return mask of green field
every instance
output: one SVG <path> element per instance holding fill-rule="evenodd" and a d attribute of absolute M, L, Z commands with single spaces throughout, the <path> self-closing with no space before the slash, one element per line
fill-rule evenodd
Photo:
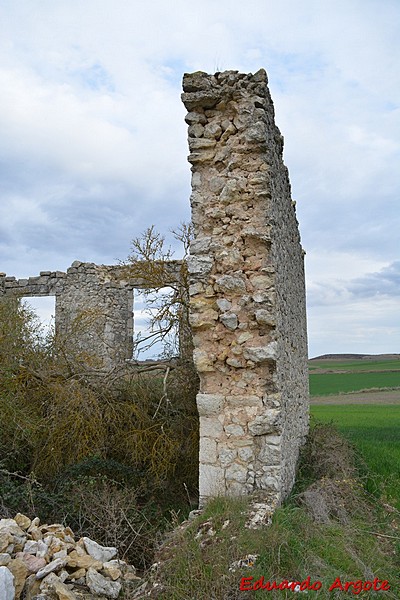
<path fill-rule="evenodd" d="M 312 405 L 311 410 L 312 417 L 324 423 L 333 422 L 338 428 L 358 449 L 374 475 L 368 482 L 368 487 L 371 493 L 383 488 L 388 496 L 388 501 L 392 503 L 400 510 L 400 405 L 350 405 Z"/>
<path fill-rule="evenodd" d="M 344 371 L 343 373 L 311 373 L 309 377 L 310 385 L 310 396 L 323 396 L 331 394 L 336 394 L 353 392 L 368 389 L 400 388 L 400 371 L 394 371 L 352 372 L 348 372 Z"/>
<path fill-rule="evenodd" d="M 321 369 L 327 369 L 345 371 L 365 371 L 372 370 L 376 371 L 389 370 L 400 370 L 400 359 L 382 360 L 358 360 L 338 361 L 322 359 L 323 360 L 315 360 L 309 361 L 309 368 L 310 372 Z"/>
<path fill-rule="evenodd" d="M 344 394 L 366 390 L 377 390 L 400 389 L 400 355 L 381 355 L 365 358 L 346 358 L 340 355 L 333 355 L 328 358 L 313 359 L 309 361 L 309 371 L 310 393 L 311 397 Z"/>

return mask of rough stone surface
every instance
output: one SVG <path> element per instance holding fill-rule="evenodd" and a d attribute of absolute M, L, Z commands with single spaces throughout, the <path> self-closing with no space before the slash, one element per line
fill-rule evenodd
<path fill-rule="evenodd" d="M 274 505 L 287 495 L 293 485 L 298 452 L 308 429 L 308 379 L 303 255 L 287 170 L 282 160 L 283 139 L 274 122 L 274 110 L 268 89 L 266 72 L 261 70 L 254 75 L 228 71 L 211 75 L 200 72 L 184 75 L 182 100 L 189 112 L 186 118 L 188 125 L 189 161 L 192 165 L 192 190 L 191 201 L 194 235 L 189 262 L 190 286 L 190 321 L 194 337 L 194 360 L 200 379 L 200 391 L 197 399 L 200 418 L 200 502 L 213 495 L 232 495 L 262 491 L 274 499 Z"/>
<path fill-rule="evenodd" d="M 92 598 L 111 599 L 117 598 L 123 582 L 130 586 L 133 581 L 140 580 L 134 567 L 119 559 L 108 559 L 117 555 L 117 549 L 112 547 L 104 547 L 87 537 L 75 541 L 72 530 L 60 524 L 42 525 L 37 517 L 32 523 L 23 514 L 13 519 L 2 519 L 0 523 L 2 532 L 7 533 L 8 551 L 0 554 L 0 600 L 37 600 L 43 597 L 44 600 L 80 600 Z M 24 539 L 24 550 L 13 550 L 20 547 L 21 530 L 16 521 L 27 529 Z M 31 539 L 32 532 L 36 539 Z M 90 555 L 88 550 L 97 557 Z"/>
<path fill-rule="evenodd" d="M 102 546 L 93 540 L 87 537 L 83 537 L 83 542 L 87 553 L 95 559 L 103 563 L 112 560 L 117 554 L 117 548 L 113 547 L 106 547 Z"/>
<path fill-rule="evenodd" d="M 15 596 L 14 583 L 14 578 L 11 572 L 8 568 L 4 566 L 0 566 L 0 598 L 3 600 L 14 600 Z"/>
<path fill-rule="evenodd" d="M 6 568 L 11 572 L 14 578 L 15 600 L 19 600 L 25 583 L 25 580 L 28 574 L 28 570 L 24 563 L 20 560 L 14 557 L 9 563 Z"/>
<path fill-rule="evenodd" d="M 37 579 L 41 579 L 45 577 L 51 573 L 59 570 L 67 564 L 67 559 L 65 559 L 57 558 L 49 563 L 41 569 L 37 571 L 36 576 Z"/>
<path fill-rule="evenodd" d="M 108 598 L 114 599 L 118 598 L 119 593 L 121 589 L 121 584 L 117 581 L 111 581 L 103 576 L 94 569 L 90 568 L 86 574 L 86 583 L 92 593 L 99 595 L 104 595 Z"/>

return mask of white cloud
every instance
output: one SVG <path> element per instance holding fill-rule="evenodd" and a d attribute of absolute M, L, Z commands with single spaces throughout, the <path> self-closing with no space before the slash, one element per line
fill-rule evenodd
<path fill-rule="evenodd" d="M 398 325 L 399 303 L 398 299 L 384 297 L 373 302 L 369 301 L 355 301 L 327 306 L 318 306 L 309 309 L 308 317 L 309 357 L 317 356 L 328 353 L 363 353 L 367 354 L 390 353 L 397 353 L 400 343 L 400 329 Z"/>

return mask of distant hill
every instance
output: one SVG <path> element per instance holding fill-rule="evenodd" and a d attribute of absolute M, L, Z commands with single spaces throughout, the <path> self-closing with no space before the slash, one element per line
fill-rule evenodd
<path fill-rule="evenodd" d="M 400 354 L 360 354 L 345 353 L 341 354 L 326 354 L 311 358 L 310 361 L 317 360 L 381 360 L 396 359 L 400 359 Z"/>

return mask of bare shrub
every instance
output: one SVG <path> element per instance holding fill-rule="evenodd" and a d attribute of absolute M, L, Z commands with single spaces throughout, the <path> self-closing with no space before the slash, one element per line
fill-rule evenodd
<path fill-rule="evenodd" d="M 78 536 L 87 536 L 106 546 L 112 546 L 118 548 L 119 556 L 140 569 L 148 567 L 151 562 L 158 539 L 158 533 L 162 528 L 163 517 L 160 508 L 155 505 L 143 500 L 144 489 L 128 487 L 120 484 L 105 477 L 84 477 L 70 483 L 69 488 L 65 490 L 69 504 L 69 511 L 64 516 L 64 520 L 69 523 Z"/>
<path fill-rule="evenodd" d="M 369 510 L 367 498 L 356 465 L 358 459 L 352 446 L 331 424 L 317 424 L 311 429 L 305 446 L 302 453 L 298 478 L 303 482 L 303 491 L 297 495 L 297 501 L 306 507 L 308 512 L 316 523 L 327 523 L 332 520 L 337 521 L 345 525 L 349 523 L 353 517 L 363 514 Z"/>
<path fill-rule="evenodd" d="M 342 436 L 338 432 L 332 424 L 317 424 L 311 429 L 301 455 L 300 472 L 301 476 L 312 480 L 319 479 L 323 477 L 327 477 L 335 479 L 348 479 L 354 477 L 357 471 L 355 452 L 350 443 Z"/>

